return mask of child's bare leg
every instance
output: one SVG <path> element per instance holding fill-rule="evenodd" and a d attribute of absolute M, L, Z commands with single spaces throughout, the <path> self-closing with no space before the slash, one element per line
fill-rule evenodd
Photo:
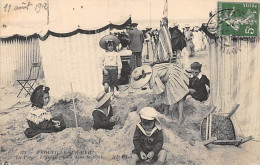
<path fill-rule="evenodd" d="M 104 89 L 107 94 L 109 91 L 109 87 L 108 83 L 105 83 L 104 85 Z"/>
<path fill-rule="evenodd" d="M 136 154 L 132 154 L 132 157 L 130 161 L 130 165 L 136 165 L 136 163 L 139 159 L 138 155 Z"/>
<path fill-rule="evenodd" d="M 167 155 L 167 154 L 166 150 L 161 150 L 158 155 L 158 159 L 156 163 L 156 164 L 161 165 L 165 164 L 166 159 Z"/>
<path fill-rule="evenodd" d="M 181 125 L 181 123 L 183 119 L 183 99 L 181 99 L 178 103 L 178 110 L 179 114 L 178 125 Z"/>
<path fill-rule="evenodd" d="M 110 92 L 114 92 L 114 86 L 111 86 L 110 88 Z"/>

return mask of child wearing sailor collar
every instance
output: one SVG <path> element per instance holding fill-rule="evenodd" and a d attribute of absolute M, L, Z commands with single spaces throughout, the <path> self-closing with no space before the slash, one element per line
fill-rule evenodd
<path fill-rule="evenodd" d="M 113 115 L 113 110 L 111 104 L 111 97 L 113 94 L 114 93 L 110 92 L 107 93 L 103 91 L 99 93 L 96 98 L 97 102 L 96 107 L 93 112 L 92 114 L 94 123 L 93 128 L 94 130 L 101 129 L 112 130 L 113 128 L 118 129 L 121 127 L 118 125 L 120 117 L 116 115 Z"/>
<path fill-rule="evenodd" d="M 194 78 L 190 78 L 189 83 L 189 93 L 194 99 L 202 102 L 207 100 L 209 95 L 206 85 L 210 88 L 210 82 L 206 75 L 203 75 L 201 72 L 202 64 L 201 64 L 198 62 L 194 62 L 190 65 L 191 69 L 190 72 L 192 73 L 193 77 Z"/>
<path fill-rule="evenodd" d="M 157 117 L 157 113 L 158 113 L 154 108 L 150 107 L 144 107 L 140 112 L 140 116 L 141 122 L 136 125 L 136 129 L 134 134 L 133 141 L 135 148 L 132 152 L 132 157 L 131 164 L 136 164 L 138 160 L 139 161 L 142 161 L 149 164 L 152 163 L 160 164 L 164 164 L 166 159 L 166 151 L 162 148 L 163 144 L 163 137 L 162 128 L 159 121 Z"/>

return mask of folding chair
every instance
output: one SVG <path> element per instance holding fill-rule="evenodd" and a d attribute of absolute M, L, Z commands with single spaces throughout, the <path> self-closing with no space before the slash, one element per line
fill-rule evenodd
<path fill-rule="evenodd" d="M 33 87 L 38 78 L 40 70 L 41 64 L 42 63 L 32 63 L 32 65 L 30 69 L 30 73 L 27 79 L 17 80 L 17 81 L 22 87 L 20 91 L 17 96 L 17 98 L 24 89 L 27 93 L 25 97 L 29 94 L 30 96 L 31 94 L 31 89 L 33 92 L 34 88 Z"/>

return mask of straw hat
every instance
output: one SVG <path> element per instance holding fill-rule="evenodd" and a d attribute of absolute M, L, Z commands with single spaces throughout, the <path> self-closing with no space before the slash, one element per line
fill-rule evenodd
<path fill-rule="evenodd" d="M 176 27 L 180 25 L 179 24 L 175 22 L 173 22 L 172 27 Z"/>
<path fill-rule="evenodd" d="M 185 24 L 185 28 L 190 28 L 190 25 L 189 24 Z"/>
<path fill-rule="evenodd" d="M 111 41 L 113 41 L 115 46 L 117 46 L 120 42 L 120 41 L 116 36 L 112 35 L 105 35 L 107 36 L 102 37 L 99 43 L 100 47 L 104 49 L 106 49 L 106 42 Z"/>
<path fill-rule="evenodd" d="M 107 93 L 103 91 L 104 92 L 99 93 L 96 98 L 96 100 L 99 102 L 96 104 L 96 108 L 99 108 L 100 107 L 108 101 L 113 94 L 113 92 L 111 92 Z"/>
<path fill-rule="evenodd" d="M 135 27 L 139 24 L 137 23 L 132 23 L 131 25 L 134 27 Z"/>
<path fill-rule="evenodd" d="M 152 68 L 148 65 L 144 65 L 140 67 L 135 68 L 131 75 L 131 78 L 130 85 L 133 86 L 131 87 L 135 89 L 143 87 L 146 83 L 147 84 L 151 77 L 152 73 Z"/>
<path fill-rule="evenodd" d="M 147 26 L 146 29 L 146 31 L 151 30 L 152 30 L 152 28 Z"/>

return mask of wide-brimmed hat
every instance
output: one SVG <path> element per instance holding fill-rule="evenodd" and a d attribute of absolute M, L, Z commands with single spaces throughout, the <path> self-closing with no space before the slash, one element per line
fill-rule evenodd
<path fill-rule="evenodd" d="M 135 27 L 136 25 L 137 27 L 138 23 L 132 23 L 131 25 Z"/>
<path fill-rule="evenodd" d="M 175 22 L 173 22 L 172 25 L 172 27 L 176 27 L 180 25 L 179 24 Z"/>
<path fill-rule="evenodd" d="M 146 83 L 147 84 L 151 77 L 152 73 L 152 68 L 148 65 L 144 65 L 140 67 L 135 68 L 131 75 L 131 78 L 130 85 L 133 86 L 131 87 L 135 89 L 143 87 Z"/>
<path fill-rule="evenodd" d="M 148 30 L 152 30 L 152 28 L 147 26 L 146 28 L 146 32 Z"/>
<path fill-rule="evenodd" d="M 190 25 L 189 24 L 185 24 L 185 28 L 190 28 Z"/>
<path fill-rule="evenodd" d="M 113 94 L 113 92 L 111 92 L 107 93 L 103 91 L 101 92 L 97 95 L 96 99 L 98 103 L 96 104 L 96 108 L 98 108 L 102 106 L 104 104 L 110 99 Z"/>
<path fill-rule="evenodd" d="M 106 49 L 106 43 L 109 41 L 113 41 L 113 43 L 116 47 L 120 42 L 120 41 L 116 36 L 112 35 L 107 35 L 103 37 L 102 37 L 99 43 L 100 47 L 104 49 Z"/>

